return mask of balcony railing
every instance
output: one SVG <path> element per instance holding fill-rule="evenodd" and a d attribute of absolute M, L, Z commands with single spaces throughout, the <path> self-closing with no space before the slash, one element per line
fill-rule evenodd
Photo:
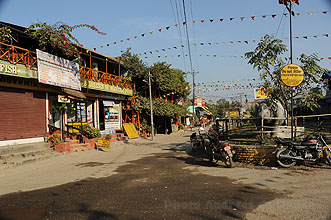
<path fill-rule="evenodd" d="M 33 67 L 37 68 L 37 59 L 36 52 L 30 51 L 26 49 L 12 45 L 5 44 L 0 42 L 0 60 L 8 61 L 12 64 L 22 64 L 29 68 Z M 109 73 L 104 72 L 95 70 L 87 67 L 81 66 L 80 71 L 81 77 L 87 78 L 88 80 L 116 86 L 121 86 L 125 88 L 132 89 L 131 82 L 119 76 L 113 75 Z"/>
<path fill-rule="evenodd" d="M 0 42 L 0 60 L 8 61 L 12 64 L 22 64 L 29 68 L 33 67 L 37 67 L 37 60 L 36 53 L 23 48 L 12 45 L 5 44 Z"/>
<path fill-rule="evenodd" d="M 128 81 L 123 79 L 122 77 L 107 73 L 86 67 L 81 66 L 80 71 L 81 77 L 83 77 L 89 80 L 89 81 L 100 82 L 104 84 L 107 84 L 117 86 L 122 86 L 126 88 L 131 89 L 131 83 Z"/>

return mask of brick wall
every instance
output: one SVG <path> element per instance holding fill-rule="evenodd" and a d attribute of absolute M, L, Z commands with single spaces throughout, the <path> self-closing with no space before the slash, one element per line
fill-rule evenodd
<path fill-rule="evenodd" d="M 257 165 L 276 165 L 275 155 L 274 150 L 275 152 L 275 147 L 273 146 L 262 146 L 242 145 L 232 145 L 232 149 L 236 152 L 235 153 L 233 157 L 234 161 L 252 164 Z"/>

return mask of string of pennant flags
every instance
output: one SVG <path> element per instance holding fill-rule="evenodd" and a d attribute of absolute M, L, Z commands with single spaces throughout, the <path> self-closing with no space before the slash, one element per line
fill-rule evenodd
<path fill-rule="evenodd" d="M 282 14 L 276 14 L 262 15 L 246 16 L 232 17 L 215 19 L 213 18 L 207 19 L 193 20 L 192 22 L 193 24 L 200 23 L 202 24 L 207 23 L 214 23 L 218 22 L 223 23 L 226 21 L 230 21 L 238 20 L 242 21 L 246 20 L 255 21 L 260 18 L 265 19 L 269 17 L 274 19 L 278 16 L 282 16 L 283 15 L 287 16 L 290 14 L 288 13 L 284 13 Z M 101 48 L 108 47 L 112 45 L 117 45 L 121 43 L 127 42 L 135 39 L 140 38 L 157 33 L 162 33 L 162 32 L 170 30 L 170 28 L 177 27 L 180 25 L 185 25 L 188 23 L 184 21 L 180 24 L 171 25 L 164 27 L 166 28 L 159 28 L 156 30 L 151 31 L 143 33 L 139 35 L 136 35 L 132 37 L 127 37 L 124 39 L 110 43 L 98 46 Z M 329 12 L 327 11 L 321 11 L 317 12 L 313 12 L 295 13 L 296 16 L 306 15 L 321 14 L 321 13 L 325 15 Z M 97 50 L 97 47 L 95 47 L 94 50 Z"/>
<path fill-rule="evenodd" d="M 193 46 L 211 46 L 228 44 L 232 45 L 237 44 L 247 44 L 252 43 L 263 42 L 263 39 L 259 39 L 261 40 L 239 40 L 235 41 L 233 40 L 229 41 L 215 42 L 202 42 L 198 44 L 194 43 Z M 154 50 L 147 51 L 140 53 L 137 54 L 140 56 L 148 55 L 152 54 L 164 52 L 172 50 L 176 50 L 180 48 L 185 48 L 185 45 L 179 45 L 181 46 L 176 46 L 165 48 Z M 323 34 L 317 35 L 309 35 L 297 36 L 291 38 L 293 39 L 307 39 L 323 37 L 329 37 L 329 34 L 327 33 Z M 288 38 L 278 38 L 281 39 L 290 39 Z M 145 56 L 144 58 L 149 58 Z"/>

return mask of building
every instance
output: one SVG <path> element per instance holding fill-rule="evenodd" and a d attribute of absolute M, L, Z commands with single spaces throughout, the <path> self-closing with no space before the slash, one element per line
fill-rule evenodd
<path fill-rule="evenodd" d="M 126 77 L 127 72 L 119 60 L 85 48 L 79 47 L 83 61 L 81 66 L 66 59 L 59 54 L 53 54 L 39 49 L 37 40 L 29 38 L 24 32 L 26 28 L 8 23 L 0 22 L 0 27 L 6 27 L 11 29 L 11 43 L 0 43 L 0 146 L 19 143 L 26 143 L 44 140 L 44 137 L 48 135 L 51 129 L 61 129 L 61 123 L 64 130 L 72 131 L 72 126 L 89 125 L 99 129 L 104 133 L 113 133 L 122 128 L 122 102 L 133 95 L 130 78 Z"/>

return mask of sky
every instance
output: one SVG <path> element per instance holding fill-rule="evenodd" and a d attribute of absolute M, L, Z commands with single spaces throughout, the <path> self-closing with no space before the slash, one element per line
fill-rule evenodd
<path fill-rule="evenodd" d="M 289 48 L 289 16 L 282 15 L 288 12 L 284 6 L 279 4 L 277 0 L 184 0 L 186 19 L 184 13 L 183 0 L 97 0 L 93 1 L 81 0 L 59 0 L 55 1 L 41 0 L 0 0 L 0 20 L 6 22 L 26 27 L 37 22 L 44 22 L 51 24 L 61 21 L 69 25 L 84 24 L 93 25 L 108 35 L 100 35 L 89 29 L 80 29 L 73 32 L 74 36 L 86 47 L 104 54 L 116 57 L 128 48 L 134 53 L 140 55 L 143 61 L 149 65 L 158 62 L 167 62 L 175 68 L 188 72 L 187 81 L 192 84 L 192 70 L 196 73 L 197 96 L 215 101 L 221 98 L 227 98 L 231 100 L 247 98 L 250 102 L 254 97 L 253 88 L 259 80 L 259 73 L 248 64 L 248 60 L 243 58 L 244 54 L 255 49 L 260 39 L 267 34 L 272 34 L 281 39 Z M 294 63 L 298 63 L 296 59 L 302 53 L 309 55 L 315 53 L 324 58 L 319 64 L 324 68 L 331 69 L 331 31 L 330 27 L 331 15 L 331 0 L 299 0 L 300 5 L 293 4 L 293 10 L 296 15 L 293 19 L 293 36 L 298 38 L 293 38 L 293 51 Z M 236 84 L 240 89 L 233 89 Z M 221 90 L 224 86 L 229 89 Z M 186 20 L 188 25 L 182 24 Z"/>

